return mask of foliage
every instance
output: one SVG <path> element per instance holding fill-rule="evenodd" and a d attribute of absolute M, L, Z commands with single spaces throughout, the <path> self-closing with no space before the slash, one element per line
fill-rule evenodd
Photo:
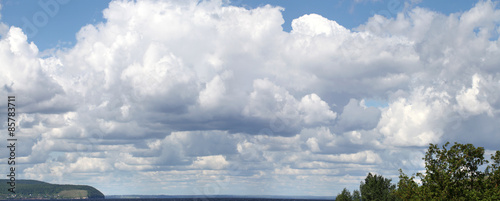
<path fill-rule="evenodd" d="M 413 200 L 412 198 L 416 197 L 418 192 L 418 185 L 414 180 L 415 176 L 409 177 L 405 174 L 403 172 L 400 168 L 399 170 L 400 174 L 399 179 L 399 181 L 397 185 L 397 189 L 395 192 L 395 196 L 403 200 Z"/>
<path fill-rule="evenodd" d="M 88 197 L 88 192 L 85 190 L 64 190 L 58 193 L 59 197 L 64 198 L 84 198 Z"/>
<path fill-rule="evenodd" d="M 350 191 L 345 188 L 344 188 L 341 193 L 337 195 L 336 200 L 337 201 L 352 201 L 352 197 Z"/>
<path fill-rule="evenodd" d="M 16 180 L 16 193 L 14 196 L 12 193 L 5 191 L 0 193 L 0 198 L 5 198 L 9 197 L 16 196 L 16 198 L 61 198 L 60 194 L 62 191 L 65 196 L 64 192 L 81 192 L 85 191 L 88 198 L 104 198 L 104 195 L 98 190 L 90 186 L 82 185 L 64 185 L 52 184 L 44 182 L 33 180 Z M 0 179 L 0 189 L 6 189 L 9 187 L 6 179 Z M 78 196 L 74 198 L 81 198 Z"/>
<path fill-rule="evenodd" d="M 471 144 L 461 144 L 455 143 L 449 150 L 447 147 L 450 143 L 446 143 L 440 150 L 437 146 L 431 143 L 425 157 L 426 171 L 424 175 L 420 175 L 422 182 L 422 187 L 429 196 L 434 199 L 449 200 L 473 200 L 482 199 L 484 194 L 484 180 L 486 175 L 479 170 L 479 166 L 489 162 L 484 159 L 484 148 L 480 147 L 476 148 Z"/>
<path fill-rule="evenodd" d="M 342 192 L 336 196 L 336 201 L 350 201 L 373 200 L 378 200 L 383 201 L 392 200 L 396 200 L 396 195 L 395 197 L 394 193 L 396 186 L 391 184 L 391 179 L 387 179 L 380 175 L 372 175 L 370 172 L 365 179 L 360 185 L 360 190 L 354 190 L 352 195 L 345 187 Z"/>
<path fill-rule="evenodd" d="M 361 201 L 361 195 L 359 191 L 358 190 L 354 190 L 352 196 L 352 201 Z"/>
<path fill-rule="evenodd" d="M 361 199 L 364 200 L 375 200 L 386 201 L 395 200 L 395 195 L 394 197 L 393 193 L 395 190 L 396 186 L 391 184 L 391 179 L 384 178 L 382 175 L 372 175 L 370 172 L 363 183 L 362 181 L 360 187 L 361 195 Z"/>
<path fill-rule="evenodd" d="M 496 151 L 495 155 L 491 155 L 492 164 L 486 168 L 486 174 L 485 189 L 486 189 L 485 194 L 488 194 L 492 200 L 500 200 L 500 151 Z"/>
<path fill-rule="evenodd" d="M 455 143 L 449 148 L 450 143 L 446 143 L 440 148 L 436 145 L 430 144 L 425 156 L 423 159 L 425 162 L 425 173 L 417 173 L 416 175 L 422 181 L 420 186 L 415 180 L 415 175 L 409 177 L 400 169 L 399 181 L 396 186 L 392 185 L 390 179 L 385 179 L 381 176 L 374 176 L 370 173 L 360 187 L 362 200 L 465 200 L 500 200 L 500 150 L 491 156 L 491 163 L 483 172 L 482 170 L 489 161 L 484 158 L 484 147 L 475 147 L 471 144 L 463 144 Z"/>

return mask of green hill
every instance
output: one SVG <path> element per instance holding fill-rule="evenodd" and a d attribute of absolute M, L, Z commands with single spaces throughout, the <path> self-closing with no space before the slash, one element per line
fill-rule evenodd
<path fill-rule="evenodd" d="M 16 194 L 7 191 L 9 187 L 10 189 L 10 185 L 6 182 L 10 181 L 6 179 L 0 179 L 0 199 L 14 198 L 21 199 L 28 199 L 32 198 L 41 199 L 43 198 L 48 199 L 101 199 L 105 196 L 98 190 L 93 187 L 85 185 L 66 185 L 52 184 L 40 181 L 32 180 L 16 180 L 16 186 L 15 190 Z"/>

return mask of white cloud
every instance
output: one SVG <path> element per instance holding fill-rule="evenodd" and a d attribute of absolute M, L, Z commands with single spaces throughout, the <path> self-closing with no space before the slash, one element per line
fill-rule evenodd
<path fill-rule="evenodd" d="M 59 85 L 42 71 L 38 56 L 38 49 L 34 43 L 28 43 L 27 38 L 20 28 L 12 27 L 0 38 L 0 58 L 4 71 L 0 76 L 0 85 L 2 88 L 2 94 L 6 95 L 15 93 L 30 94 L 24 98 L 19 100 L 25 112 L 54 113 L 58 113 L 72 109 L 72 104 L 65 102 L 72 99 L 65 97 L 61 97 L 64 93 Z"/>
<path fill-rule="evenodd" d="M 274 119 L 278 118 L 283 121 L 284 127 L 290 126 L 295 127 L 301 124 L 305 124 L 303 126 L 329 124 L 336 119 L 336 113 L 330 110 L 330 108 L 326 102 L 322 100 L 317 94 L 310 94 L 305 96 L 299 101 L 294 97 L 285 89 L 278 86 L 266 79 L 262 80 L 254 80 L 254 90 L 250 95 L 250 101 L 243 111 L 244 115 L 268 120 L 272 122 Z M 284 129 L 286 128 L 270 128 L 275 131 Z"/>
<path fill-rule="evenodd" d="M 337 114 L 330 110 L 330 108 L 327 103 L 322 100 L 319 96 L 313 93 L 309 95 L 304 96 L 301 100 L 298 107 L 304 115 L 303 119 L 306 124 L 315 124 L 313 123 L 327 124 L 336 118 Z"/>
<path fill-rule="evenodd" d="M 379 109 L 372 107 L 366 107 L 363 102 L 360 102 L 352 98 L 346 106 L 345 105 L 343 111 L 337 124 L 341 129 L 345 131 L 365 129 L 363 130 L 370 130 L 376 127 L 380 118 L 381 113 Z"/>
<path fill-rule="evenodd" d="M 319 152 L 320 150 L 317 139 L 315 138 L 309 138 L 306 142 L 307 146 L 309 147 L 311 151 L 315 152 Z"/>
<path fill-rule="evenodd" d="M 308 36 L 314 36 L 321 35 L 337 37 L 343 37 L 351 32 L 345 28 L 334 21 L 331 21 L 317 14 L 309 14 L 298 18 L 292 21 L 292 34 L 296 34 Z"/>
<path fill-rule="evenodd" d="M 201 91 L 200 94 L 199 98 L 199 102 L 202 108 L 208 108 L 206 109 L 214 108 L 218 106 L 221 107 L 218 105 L 226 101 L 223 99 L 226 89 L 221 77 L 219 76 L 215 76 L 210 82 L 206 83 L 206 87 L 205 90 Z"/>
<path fill-rule="evenodd" d="M 365 163 L 378 163 L 382 162 L 381 158 L 377 154 L 370 150 L 371 151 L 365 151 L 352 154 L 348 154 L 328 155 L 323 155 L 317 156 L 319 160 L 324 160 L 338 162 L 344 162 Z"/>
<path fill-rule="evenodd" d="M 476 74 L 472 78 L 472 84 L 471 88 L 463 89 L 458 93 L 456 98 L 458 110 L 463 113 L 469 113 L 473 115 L 484 113 L 488 114 L 489 116 L 493 116 L 493 109 L 489 103 L 487 102 L 487 98 L 488 94 L 484 90 L 480 90 L 480 84 L 483 79 Z"/>
<path fill-rule="evenodd" d="M 195 168 L 204 169 L 224 169 L 228 164 L 225 157 L 221 155 L 212 155 L 214 156 L 209 156 L 197 157 L 197 159 L 193 162 L 192 166 Z"/>
<path fill-rule="evenodd" d="M 83 157 L 78 159 L 75 163 L 70 164 L 68 168 L 69 168 L 68 172 L 74 173 L 85 172 L 91 172 L 89 173 L 96 172 L 104 172 L 109 171 L 113 169 L 110 164 L 109 164 L 104 160 L 106 159 L 92 158 Z"/>
<path fill-rule="evenodd" d="M 443 128 L 446 122 L 446 118 L 450 112 L 450 96 L 445 92 L 441 92 L 437 91 L 432 88 L 419 88 L 414 90 L 409 98 L 400 98 L 389 104 L 389 107 L 383 109 L 382 116 L 376 129 L 380 131 L 385 137 L 385 144 L 401 146 L 425 146 L 431 143 L 435 143 L 439 142 L 439 138 L 443 135 Z"/>
<path fill-rule="evenodd" d="M 261 118 L 265 119 L 269 119 L 278 116 L 289 119 L 294 119 L 299 115 L 297 110 L 298 102 L 287 90 L 281 87 L 277 86 L 273 83 L 267 79 L 260 79 L 254 81 L 254 91 L 250 95 L 250 99 L 249 103 L 245 109 L 244 114 L 249 116 Z"/>

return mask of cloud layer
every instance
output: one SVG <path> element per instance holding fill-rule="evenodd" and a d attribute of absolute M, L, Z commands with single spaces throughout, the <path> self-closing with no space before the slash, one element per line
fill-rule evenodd
<path fill-rule="evenodd" d="M 308 14 L 293 20 L 291 32 L 283 32 L 282 8 L 269 5 L 253 9 L 231 6 L 215 1 L 113 1 L 103 13 L 107 22 L 83 27 L 77 34 L 77 43 L 73 48 L 60 50 L 48 57 L 42 57 L 34 43 L 28 43 L 26 35 L 19 28 L 0 25 L 1 95 L 15 94 L 18 101 L 19 140 L 24 144 L 18 153 L 21 177 L 55 182 L 91 184 L 103 190 L 105 194 L 267 194 L 332 195 L 346 186 L 354 189 L 369 171 L 395 178 L 399 168 L 412 172 L 423 169 L 421 158 L 428 144 L 446 141 L 470 142 L 490 150 L 498 149 L 494 139 L 499 139 L 500 79 L 500 10 L 492 1 L 481 1 L 468 11 L 446 15 L 417 7 L 405 11 L 392 18 L 376 15 L 357 28 L 350 30 L 317 14 Z M 373 107 L 366 103 L 373 100 L 381 101 L 388 106 Z"/>

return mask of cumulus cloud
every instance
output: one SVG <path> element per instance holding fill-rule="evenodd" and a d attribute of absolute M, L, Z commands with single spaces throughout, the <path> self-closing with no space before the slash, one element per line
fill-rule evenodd
<path fill-rule="evenodd" d="M 15 93 L 30 94 L 24 98 L 19 100 L 23 109 L 27 113 L 58 113 L 68 111 L 72 109 L 73 104 L 67 102 L 72 99 L 65 96 L 61 86 L 57 83 L 51 77 L 44 73 L 38 58 L 38 49 L 34 43 L 28 43 L 27 38 L 20 28 L 15 27 L 11 27 L 7 32 L 3 33 L 0 43 L 1 58 L 3 67 L 5 71 L 1 76 L 2 94 L 11 94 Z M 1 105 L 6 107 L 6 102 Z"/>
<path fill-rule="evenodd" d="M 385 135 L 386 144 L 393 144 L 401 146 L 424 146 L 430 143 L 435 143 L 439 142 L 439 137 L 443 134 L 442 129 L 447 119 L 449 106 L 449 95 L 444 92 L 437 92 L 432 88 L 419 88 L 412 92 L 410 99 L 400 98 L 389 105 L 389 107 L 385 108 L 378 126 L 379 132 Z"/>
<path fill-rule="evenodd" d="M 193 166 L 194 168 L 207 169 L 221 169 L 225 168 L 228 164 L 224 156 L 220 155 L 211 155 L 213 156 L 197 157 L 197 159 L 193 162 Z"/>
<path fill-rule="evenodd" d="M 462 113 L 474 115 L 479 115 L 477 114 L 485 113 L 489 115 L 489 116 L 493 116 L 493 109 L 487 100 L 486 100 L 488 96 L 493 96 L 494 100 L 492 100 L 496 103 L 497 95 L 493 94 L 487 94 L 487 90 L 480 90 L 479 88 L 482 83 L 484 79 L 475 74 L 472 78 L 472 84 L 471 88 L 464 88 L 458 93 L 456 97 L 458 110 Z"/>
<path fill-rule="evenodd" d="M 500 61 L 500 11 L 493 1 L 481 1 L 468 11 L 446 15 L 419 7 L 403 11 L 394 18 L 375 15 L 357 28 L 350 30 L 335 21 L 316 14 L 307 14 L 292 21 L 292 31 L 282 31 L 282 8 L 268 5 L 253 9 L 225 5 L 222 1 L 194 1 L 112 1 L 103 12 L 106 22 L 81 27 L 74 47 L 57 51 L 48 57 L 41 57 L 35 43 L 29 43 L 21 29 L 0 24 L 0 87 L 1 95 L 15 94 L 18 99 L 20 140 L 25 144 L 19 151 L 21 177 L 57 182 L 93 184 L 108 194 L 165 194 L 203 194 L 206 185 L 222 194 L 295 194 L 331 195 L 345 186 L 356 187 L 368 172 L 382 173 L 395 178 L 399 167 L 418 171 L 424 165 L 419 162 L 428 144 L 446 141 L 473 142 L 488 149 L 497 149 L 491 139 L 497 137 L 500 102 L 500 73 L 497 67 Z M 133 192 L 124 191 L 108 181 L 122 182 L 123 186 L 144 185 Z M 364 100 L 375 100 L 387 103 L 377 107 L 367 105 Z"/>
<path fill-rule="evenodd" d="M 344 131 L 358 130 L 362 129 L 366 130 L 370 130 L 376 127 L 380 118 L 381 112 L 378 108 L 372 107 L 366 107 L 363 101 L 360 102 L 354 99 L 351 99 L 348 104 L 344 108 L 339 120 L 336 124 Z"/>

